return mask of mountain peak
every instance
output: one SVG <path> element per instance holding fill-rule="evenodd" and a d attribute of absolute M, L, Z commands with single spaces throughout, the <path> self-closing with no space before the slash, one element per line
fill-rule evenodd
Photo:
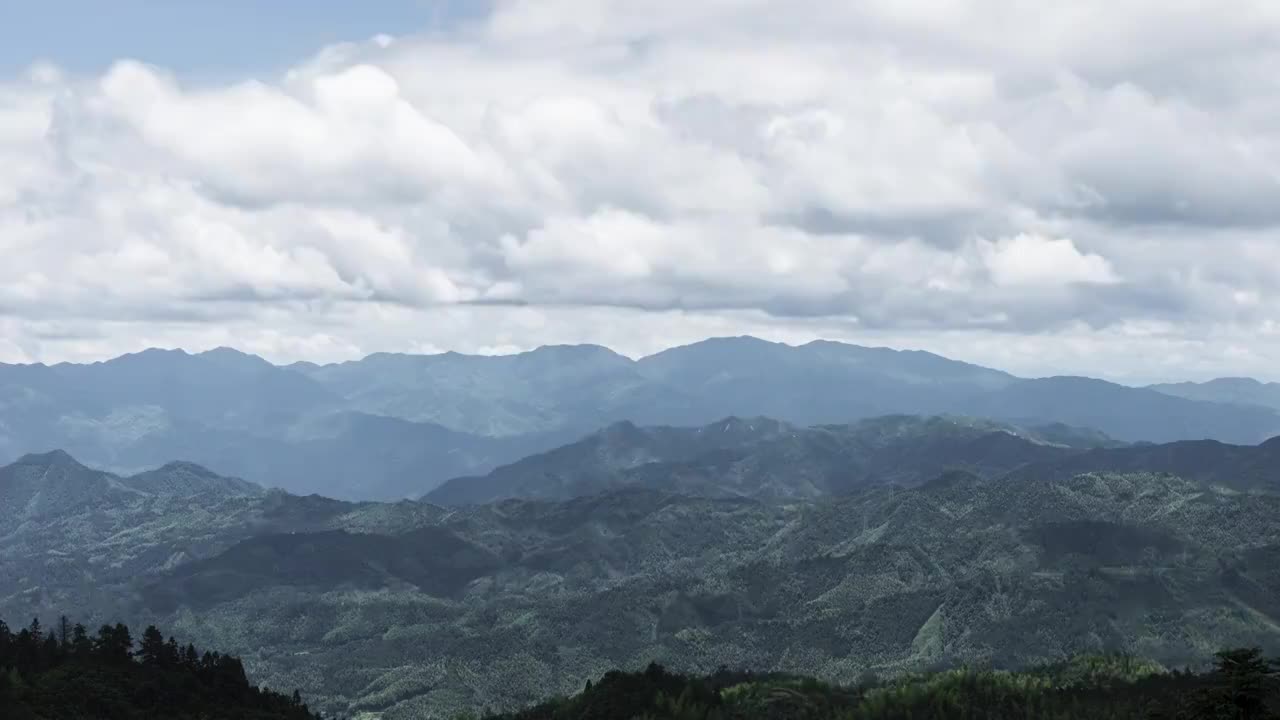
<path fill-rule="evenodd" d="M 739 335 L 737 336 L 721 336 L 709 338 L 685 347 L 698 346 L 733 348 L 794 348 L 785 343 L 768 340 L 750 335 Z"/>
<path fill-rule="evenodd" d="M 25 455 L 16 462 L 0 468 L 0 508 L 4 508 L 4 513 L 0 513 L 0 530 L 10 523 L 19 523 L 39 517 L 55 515 L 91 505 L 111 493 L 114 476 L 84 466 L 63 450 L 55 450 L 43 453 Z"/>
<path fill-rule="evenodd" d="M 181 348 L 165 349 L 167 348 L 150 347 L 137 352 L 124 354 L 110 359 L 94 362 L 91 366 L 114 368 L 140 368 L 146 370 L 169 367 L 175 362 L 192 357 L 187 351 Z"/>
<path fill-rule="evenodd" d="M 553 344 L 541 345 L 530 351 L 530 353 L 550 353 L 592 355 L 617 355 L 617 353 L 611 349 L 601 345 L 600 344 Z"/>
<path fill-rule="evenodd" d="M 264 491 L 262 487 L 241 479 L 222 476 L 201 465 L 184 461 L 174 461 L 166 464 L 157 469 L 140 473 L 123 479 L 121 483 L 135 490 L 154 495 L 163 495 L 179 497 L 208 494 L 240 496 L 259 495 Z"/>
<path fill-rule="evenodd" d="M 150 347 L 134 353 L 127 353 L 115 359 L 134 358 L 148 358 L 171 357 L 186 357 L 190 355 L 184 348 L 170 348 Z"/>
<path fill-rule="evenodd" d="M 554 344 L 540 346 L 532 350 L 513 356 L 517 361 L 537 365 L 547 362 L 558 363 L 572 362 L 577 363 L 619 363 L 631 364 L 631 360 L 604 346 L 591 344 Z"/>
<path fill-rule="evenodd" d="M 633 421 L 627 420 L 621 420 L 612 423 L 603 428 L 600 432 L 606 434 L 621 434 L 634 432 L 640 429 Z"/>
<path fill-rule="evenodd" d="M 266 362 L 264 359 L 257 355 L 249 353 L 227 346 L 219 346 L 196 354 L 197 357 L 212 359 L 239 360 L 248 360 L 261 363 Z"/>
<path fill-rule="evenodd" d="M 780 348 L 793 349 L 784 343 L 770 341 L 749 335 L 740 335 L 738 336 L 722 336 L 712 337 L 699 341 L 669 348 L 656 353 L 650 357 L 700 350 L 717 351 L 757 349 L 773 349 Z"/>
<path fill-rule="evenodd" d="M 161 466 L 158 470 L 169 472 L 183 472 L 195 475 L 209 477 L 217 477 L 217 474 L 205 467 L 196 463 L 187 461 L 171 461 Z"/>
<path fill-rule="evenodd" d="M 63 449 L 55 449 L 41 453 L 30 453 L 23 456 L 16 461 L 15 465 L 21 465 L 47 467 L 85 468 L 86 467 Z"/>
<path fill-rule="evenodd" d="M 1260 387 L 1267 384 L 1250 377 L 1218 377 L 1203 383 L 1205 385 L 1211 385 L 1245 387 Z"/>
<path fill-rule="evenodd" d="M 701 429 L 725 432 L 763 431 L 776 431 L 787 426 L 787 423 L 764 416 L 757 416 L 747 417 L 732 415 L 727 416 L 707 425 Z"/>

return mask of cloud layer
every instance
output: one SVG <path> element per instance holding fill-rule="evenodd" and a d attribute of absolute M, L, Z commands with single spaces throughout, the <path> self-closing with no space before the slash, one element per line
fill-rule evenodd
<path fill-rule="evenodd" d="M 209 86 L 124 58 L 99 77 L 73 77 L 44 64 L 0 85 L 0 360 L 93 359 L 147 345 L 237 345 L 277 359 L 338 359 L 378 350 L 500 351 L 559 341 L 596 341 L 636 354 L 705 335 L 748 332 L 795 341 L 820 336 L 931 349 L 1029 374 L 1073 371 L 1136 379 L 1274 372 L 1280 299 L 1280 71 L 1280 8 L 1270 2 L 1078 2 L 1050 8 L 1009 0 L 920 0 L 853 3 L 745 0 L 632 3 L 619 0 L 526 0 L 498 3 L 489 17 L 444 34 L 382 36 L 321 50 L 283 74 Z"/>

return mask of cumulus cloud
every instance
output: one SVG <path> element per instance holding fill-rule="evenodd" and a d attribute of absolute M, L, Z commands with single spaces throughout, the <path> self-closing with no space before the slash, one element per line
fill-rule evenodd
<path fill-rule="evenodd" d="M 1111 265 L 1105 258 L 1093 253 L 1082 254 L 1070 239 L 1056 239 L 1033 235 L 1020 234 L 1014 237 L 983 243 L 982 250 L 983 260 L 995 283 L 1001 286 L 1031 285 L 1044 287 L 1078 283 L 1111 283 L 1117 280 Z"/>
<path fill-rule="evenodd" d="M 1151 370 L 1153 352 L 1194 374 L 1269 372 L 1280 300 L 1280 133 L 1275 128 L 1280 11 L 1270 2 L 1084 2 L 1048 8 L 1009 0 L 917 0 L 861 3 L 657 0 L 642 7 L 620 0 L 510 0 L 447 34 L 383 36 L 322 49 L 281 74 L 204 83 L 125 58 L 98 76 L 79 78 L 46 64 L 0 83 L 0 360 L 82 359 L 154 345 L 239 345 L 276 359 L 348 357 L 377 350 L 518 348 L 554 341 L 597 341 L 638 353 L 705 334 L 751 332 L 794 341 L 821 336 L 934 349 L 1024 372 L 1075 370 L 1119 377 Z"/>

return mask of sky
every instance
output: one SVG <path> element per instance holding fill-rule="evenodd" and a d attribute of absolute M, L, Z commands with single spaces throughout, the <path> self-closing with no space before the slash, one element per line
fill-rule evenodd
<path fill-rule="evenodd" d="M 792 343 L 824 338 L 934 352 L 1026 375 L 1084 374 L 1131 383 L 1244 375 L 1280 380 L 1280 40 L 1280 4 L 1259 0 L 1083 0 L 1049 5 L 1018 0 L 865 0 L 861 2 L 730 0 L 549 0 L 330 2 L 7 0 L 0 30 L 0 362 L 91 361 L 154 346 L 201 350 L 228 344 L 278 362 L 343 360 L 378 351 L 505 353 L 551 343 L 595 342 L 634 356 L 711 336 L 749 334 Z"/>

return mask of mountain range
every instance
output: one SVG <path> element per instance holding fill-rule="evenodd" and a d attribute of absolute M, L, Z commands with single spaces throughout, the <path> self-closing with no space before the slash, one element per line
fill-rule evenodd
<path fill-rule="evenodd" d="M 1264 383 L 1252 378 L 1237 378 L 1219 378 L 1201 383 L 1186 382 L 1151 385 L 1147 388 L 1166 394 L 1189 399 L 1220 403 L 1230 403 L 1280 409 L 1280 383 Z"/>
<path fill-rule="evenodd" d="M 463 477 L 450 480 L 424 496 L 428 501 L 443 505 L 480 504 L 511 498 L 564 500 L 632 485 L 704 496 L 743 496 L 767 499 L 810 498 L 848 493 L 878 485 L 918 485 L 948 470 L 965 470 L 984 476 L 997 476 L 1029 463 L 1068 457 L 1091 448 L 1123 446 L 1105 436 L 1060 425 L 1025 429 L 1005 424 L 959 417 L 898 416 L 868 419 L 853 424 L 800 427 L 767 418 L 728 418 L 697 428 L 639 427 L 629 422 L 617 423 L 576 442 L 499 467 L 482 477 Z"/>
<path fill-rule="evenodd" d="M 1025 428 L 1053 424 L 1092 429 L 1123 442 L 1212 439 L 1249 445 L 1280 433 L 1280 409 L 1260 402 L 1241 404 L 1239 395 L 1200 386 L 1129 387 L 1094 379 L 1063 377 L 1028 379 L 918 351 L 901 351 L 821 341 L 795 346 L 742 337 L 712 339 L 634 360 L 598 346 L 552 346 L 508 356 L 375 354 L 353 363 L 279 365 L 227 348 L 194 354 L 167 350 L 150 350 L 92 364 L 0 365 L 0 462 L 60 448 L 93 465 L 126 474 L 180 459 L 264 485 L 354 500 L 390 500 L 418 495 L 456 477 L 485 475 L 497 467 L 573 442 L 613 423 L 699 427 L 727 417 L 770 417 L 793 426 L 843 425 L 878 416 L 901 414 L 978 416 Z"/>
<path fill-rule="evenodd" d="M 1222 646 L 1249 643 L 1280 650 L 1280 501 L 1276 441 L 1245 447 L 1205 441 L 1123 445 L 1057 426 L 1041 432 L 949 417 L 895 417 L 842 426 L 801 427 L 760 418 L 723 420 L 699 430 L 618 424 L 538 461 L 567 474 L 603 452 L 607 469 L 620 459 L 641 459 L 573 498 L 557 484 L 532 486 L 544 495 L 448 508 L 430 502 L 356 503 L 266 489 L 183 462 L 128 476 L 88 468 L 63 451 L 26 456 L 0 470 L 0 520 L 0 617 L 22 617 L 70 612 L 89 619 L 161 624 L 184 638 L 239 654 L 255 683 L 301 689 L 314 706 L 335 713 L 397 720 L 478 707 L 515 707 L 573 691 L 612 668 L 637 669 L 654 660 L 684 671 L 709 672 L 719 665 L 803 673 L 838 682 L 964 663 L 1022 666 L 1093 652 L 1131 652 L 1168 665 L 1201 662 Z M 861 447 L 865 464 L 846 475 L 819 473 L 829 448 Z M 688 462 L 729 472 L 633 472 Z M 816 492 L 817 478 L 851 483 L 839 493 Z M 766 473 L 750 449 L 775 445 Z"/>

